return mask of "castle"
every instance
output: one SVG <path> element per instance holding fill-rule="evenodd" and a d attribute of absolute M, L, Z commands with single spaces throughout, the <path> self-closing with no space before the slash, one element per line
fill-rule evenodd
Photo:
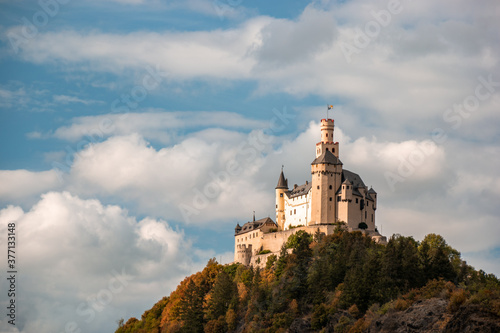
<path fill-rule="evenodd" d="M 350 171 L 343 169 L 343 165 L 339 158 L 339 143 L 334 141 L 334 119 L 321 119 L 321 141 L 316 144 L 316 157 L 311 164 L 311 182 L 307 181 L 302 185 L 295 185 L 290 189 L 282 168 L 276 188 L 276 223 L 270 217 L 245 223 L 243 226 L 237 225 L 235 229 L 235 250 L 234 261 L 247 265 L 261 265 L 266 262 L 268 256 L 272 254 L 279 254 L 282 245 L 287 241 L 289 236 L 300 230 L 313 234 L 319 232 L 328 235 L 334 232 L 337 222 L 344 222 L 346 228 L 350 231 L 361 231 L 371 236 L 375 241 L 385 243 L 387 239 L 379 233 L 375 224 L 375 213 L 377 206 L 377 194 L 373 188 L 368 189 L 359 175 Z"/>

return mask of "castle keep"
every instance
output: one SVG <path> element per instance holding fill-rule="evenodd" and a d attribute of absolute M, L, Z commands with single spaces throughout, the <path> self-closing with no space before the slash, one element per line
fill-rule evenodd
<path fill-rule="evenodd" d="M 295 185 L 290 189 L 282 168 L 276 188 L 276 223 L 269 218 L 247 222 L 243 226 L 237 225 L 235 229 L 235 254 L 234 261 L 249 265 L 254 265 L 265 262 L 270 254 L 279 254 L 282 245 L 287 241 L 288 237 L 299 230 L 304 230 L 312 234 L 318 231 L 327 235 L 333 233 L 337 222 L 344 222 L 346 227 L 350 231 L 359 230 L 369 235 L 379 242 L 385 242 L 386 238 L 379 234 L 375 224 L 375 213 L 377 206 L 377 194 L 373 188 L 368 189 L 358 174 L 344 169 L 339 157 L 339 143 L 334 141 L 334 119 L 321 119 L 321 141 L 316 144 L 316 157 L 311 164 L 311 182 L 307 181 L 302 185 Z"/>

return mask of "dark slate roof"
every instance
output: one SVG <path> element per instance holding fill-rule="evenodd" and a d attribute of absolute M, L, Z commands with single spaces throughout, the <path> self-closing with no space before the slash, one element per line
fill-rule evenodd
<path fill-rule="evenodd" d="M 377 192 L 371 187 L 368 192 L 370 194 L 377 194 Z"/>
<path fill-rule="evenodd" d="M 288 182 L 286 178 L 285 180 L 284 174 L 282 169 L 281 171 L 278 183 L 275 189 L 288 189 Z"/>
<path fill-rule="evenodd" d="M 359 196 L 362 197 L 361 193 L 359 192 L 358 188 L 366 186 L 359 175 L 355 173 L 345 169 L 343 169 L 341 182 L 343 183 L 346 179 L 351 183 L 353 187 L 353 192 L 352 190 L 353 195 Z M 374 189 L 373 192 L 368 192 L 366 196 L 367 200 L 373 200 L 370 195 L 370 193 L 375 193 Z M 341 195 L 342 191 L 342 187 L 341 185 L 336 193 Z"/>
<path fill-rule="evenodd" d="M 342 176 L 342 182 L 346 180 L 344 179 L 348 179 L 351 184 L 356 188 L 357 187 L 365 187 L 365 185 L 360 176 L 357 174 L 345 169 L 343 169 Z"/>
<path fill-rule="evenodd" d="M 342 164 L 342 162 L 334 155 L 330 151 L 326 150 L 311 163 L 312 165 L 317 164 L 330 164 L 335 165 Z"/>
<path fill-rule="evenodd" d="M 312 185 L 311 182 L 308 182 L 308 183 L 295 187 L 291 190 L 287 192 L 288 197 L 294 197 L 302 195 L 306 195 L 310 190 Z"/>
<path fill-rule="evenodd" d="M 268 217 L 255 221 L 251 221 L 244 224 L 239 231 L 235 232 L 235 234 L 241 234 L 260 229 L 261 228 L 267 223 L 271 223 L 275 225 L 276 225 L 272 219 Z"/>

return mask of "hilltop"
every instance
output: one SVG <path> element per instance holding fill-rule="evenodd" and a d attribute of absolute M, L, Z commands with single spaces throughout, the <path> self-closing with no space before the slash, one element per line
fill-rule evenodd
<path fill-rule="evenodd" d="M 119 327 L 115 333 L 218 332 L 449 332 L 500 332 L 500 282 L 494 275 L 476 270 L 461 259 L 459 252 L 448 245 L 441 235 L 429 234 L 420 243 L 409 237 L 393 235 L 385 246 L 358 232 L 349 232 L 339 228 L 333 234 L 325 236 L 319 233 L 313 236 L 305 232 L 298 232 L 289 239 L 278 256 L 269 256 L 264 269 L 247 267 L 241 264 L 220 265 L 213 258 L 202 271 L 185 278 L 171 295 L 163 298 L 143 314 L 140 320 L 133 318 L 119 321 Z"/>

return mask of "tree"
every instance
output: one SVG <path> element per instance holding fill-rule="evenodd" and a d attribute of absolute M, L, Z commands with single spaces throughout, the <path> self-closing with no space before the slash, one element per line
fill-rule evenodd
<path fill-rule="evenodd" d="M 231 304 L 236 302 L 237 292 L 236 285 L 228 274 L 224 270 L 218 274 L 213 287 L 210 292 L 208 296 L 207 307 L 207 314 L 206 316 L 208 320 L 218 320 L 220 316 L 225 316 L 227 311 Z"/>
<path fill-rule="evenodd" d="M 181 303 L 180 304 L 180 318 L 183 322 L 182 331 L 192 333 L 199 332 L 203 332 L 203 301 L 204 295 L 199 287 L 190 279 L 187 285 L 186 291 Z"/>
<path fill-rule="evenodd" d="M 447 280 L 455 280 L 459 273 L 461 264 L 460 253 L 448 245 L 442 236 L 434 234 L 429 234 L 424 239 L 418 248 L 419 256 L 421 260 L 425 274 L 425 279 L 428 280 L 441 277 Z"/>

